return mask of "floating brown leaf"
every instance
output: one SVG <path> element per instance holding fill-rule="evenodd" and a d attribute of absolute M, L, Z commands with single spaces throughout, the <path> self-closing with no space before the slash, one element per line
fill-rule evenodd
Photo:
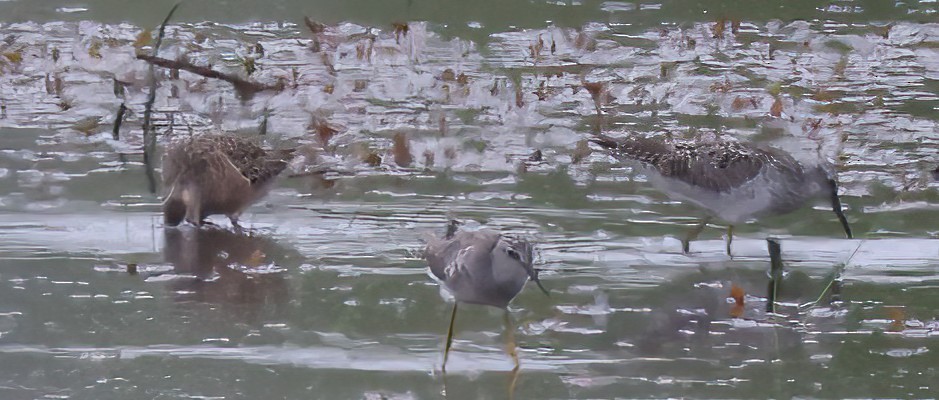
<path fill-rule="evenodd" d="M 138 265 L 135 263 L 128 263 L 126 266 L 126 272 L 131 275 L 136 275 L 138 272 Z"/>
<path fill-rule="evenodd" d="M 250 76 L 255 72 L 256 72 L 256 68 L 255 59 L 252 57 L 246 57 L 242 60 L 242 64 L 244 68 L 247 75 Z"/>
<path fill-rule="evenodd" d="M 848 60 L 847 56 L 843 56 L 835 66 L 834 65 L 833 71 L 836 76 L 843 78 L 848 64 Z"/>
<path fill-rule="evenodd" d="M 448 147 L 444 150 L 444 154 L 447 159 L 451 160 L 455 160 L 457 157 L 457 152 L 455 148 L 453 147 Z"/>
<path fill-rule="evenodd" d="M 409 24 L 402 22 L 393 22 L 392 25 L 393 26 L 396 40 L 396 43 L 400 43 L 400 37 L 408 35 L 409 29 Z"/>
<path fill-rule="evenodd" d="M 89 56 L 94 57 L 92 58 L 102 59 L 101 50 L 103 43 L 97 40 L 94 40 L 89 47 L 88 52 Z"/>
<path fill-rule="evenodd" d="M 743 109 L 748 103 L 749 105 L 749 101 L 748 101 L 742 97 L 738 96 L 736 96 L 732 102 L 731 106 L 732 106 L 733 111 L 739 111 Z"/>
<path fill-rule="evenodd" d="M 807 118 L 803 123 L 802 128 L 803 132 L 807 132 L 811 135 L 815 134 L 820 128 L 822 122 L 822 118 Z"/>
<path fill-rule="evenodd" d="M 731 287 L 730 295 L 735 301 L 736 305 L 744 305 L 745 290 L 739 286 L 734 283 Z"/>
<path fill-rule="evenodd" d="M 829 91 L 822 89 L 817 90 L 811 97 L 812 99 L 817 101 L 828 102 L 839 98 L 840 97 L 838 93 Z"/>
<path fill-rule="evenodd" d="M 541 51 L 543 50 L 544 46 L 543 40 L 539 34 L 537 43 L 531 44 L 529 46 L 530 57 L 535 61 L 540 60 L 541 56 Z"/>
<path fill-rule="evenodd" d="M 888 39 L 890 30 L 892 27 L 892 25 L 884 25 L 886 26 L 878 27 L 874 26 L 874 32 L 880 36 L 884 39 Z"/>
<path fill-rule="evenodd" d="M 409 141 L 405 133 L 399 132 L 394 135 L 392 149 L 395 163 L 401 167 L 408 167 L 412 164 L 413 160 L 410 150 Z"/>
<path fill-rule="evenodd" d="M 427 168 L 432 168 L 434 164 L 435 154 L 430 150 L 425 150 L 423 154 L 424 160 L 424 167 Z"/>
<path fill-rule="evenodd" d="M 726 18 L 719 18 L 715 23 L 713 27 L 713 38 L 719 38 L 723 37 L 726 25 Z"/>
<path fill-rule="evenodd" d="M 441 136 L 446 136 L 448 132 L 448 126 L 446 118 L 446 116 L 442 114 L 438 120 L 438 128 Z"/>
<path fill-rule="evenodd" d="M 332 189 L 335 186 L 337 181 L 334 179 L 330 179 L 326 178 L 323 174 L 316 174 L 311 182 L 311 186 L 314 188 Z"/>
<path fill-rule="evenodd" d="M 595 39 L 582 31 L 578 33 L 575 39 L 574 44 L 578 49 L 589 51 L 595 51 L 597 43 Z"/>
<path fill-rule="evenodd" d="M 725 79 L 724 81 L 715 83 L 710 86 L 710 90 L 713 92 L 721 92 L 726 93 L 730 92 L 733 88 L 733 84 L 729 80 Z"/>
<path fill-rule="evenodd" d="M 87 136 L 94 134 L 100 125 L 100 117 L 87 117 L 83 119 L 78 121 L 72 125 L 72 128 L 81 133 Z"/>
<path fill-rule="evenodd" d="M 528 157 L 528 161 L 533 162 L 540 162 L 543 160 L 543 156 L 542 152 L 539 148 L 538 150 L 536 150 Z"/>
<path fill-rule="evenodd" d="M 544 101 L 546 100 L 548 95 L 545 87 L 546 83 L 546 81 L 542 81 L 536 91 L 532 92 L 534 94 L 538 97 L 539 101 Z"/>
<path fill-rule="evenodd" d="M 447 82 L 451 82 L 456 80 L 456 75 L 455 73 L 452 69 L 448 68 L 441 73 L 440 78 L 443 81 Z"/>
<path fill-rule="evenodd" d="M 606 104 L 614 98 L 610 94 L 606 83 L 602 82 L 583 82 L 584 88 L 589 92 L 594 103 L 597 115 L 601 115 L 601 109 L 602 105 Z"/>
<path fill-rule="evenodd" d="M 368 81 L 365 79 L 357 79 L 355 80 L 354 81 L 354 86 L 353 90 L 356 92 L 360 92 L 365 90 L 366 89 L 368 85 Z"/>
<path fill-rule="evenodd" d="M 590 148 L 587 140 L 581 140 L 577 142 L 577 143 L 572 153 L 572 163 L 576 164 L 586 159 L 593 152 Z"/>
<path fill-rule="evenodd" d="M 730 317 L 738 318 L 742 316 L 745 310 L 744 298 L 745 298 L 745 290 L 736 284 L 732 284 L 730 296 L 735 302 L 730 311 Z"/>
<path fill-rule="evenodd" d="M 364 162 L 369 165 L 373 167 L 376 167 L 380 165 L 382 161 L 381 157 L 376 153 L 374 152 L 368 152 L 363 159 Z"/>
<path fill-rule="evenodd" d="M 366 50 L 365 43 L 361 42 L 360 42 L 356 44 L 356 57 L 358 60 L 362 60 L 365 58 L 365 54 Z"/>
<path fill-rule="evenodd" d="M 140 50 L 144 47 L 148 45 L 152 42 L 152 31 L 149 29 L 143 29 L 136 37 L 133 46 L 135 49 Z"/>
<path fill-rule="evenodd" d="M 896 332 L 904 330 L 906 325 L 907 315 L 903 307 L 886 307 L 888 318 L 892 320 L 892 321 L 888 330 Z"/>
<path fill-rule="evenodd" d="M 333 127 L 326 121 L 324 119 L 313 116 L 307 129 L 315 132 L 322 147 L 325 148 L 338 131 L 339 130 Z"/>
<path fill-rule="evenodd" d="M 783 105 L 782 101 L 780 97 L 776 97 L 770 109 L 770 115 L 777 118 L 781 117 L 781 116 L 783 109 Z"/>
<path fill-rule="evenodd" d="M 322 33 L 325 31 L 326 26 L 309 18 L 310 17 L 304 17 L 304 23 L 308 28 L 314 35 Z"/>
<path fill-rule="evenodd" d="M 516 85 L 515 87 L 516 91 L 515 96 L 515 102 L 516 106 L 520 108 L 524 107 L 524 102 L 523 93 L 520 85 Z"/>
<path fill-rule="evenodd" d="M 23 58 L 22 54 L 22 50 L 16 50 L 18 51 L 7 52 L 3 53 L 3 56 L 8 59 L 11 63 L 18 64 L 22 62 Z"/>

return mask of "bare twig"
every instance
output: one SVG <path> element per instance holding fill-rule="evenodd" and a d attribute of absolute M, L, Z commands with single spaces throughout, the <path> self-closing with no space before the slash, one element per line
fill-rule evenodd
<path fill-rule="evenodd" d="M 245 98 L 249 98 L 258 92 L 268 90 L 282 90 L 284 85 L 268 85 L 256 82 L 249 81 L 234 75 L 214 70 L 208 67 L 195 65 L 185 60 L 172 60 L 138 53 L 137 58 L 156 66 L 173 69 L 180 69 L 205 77 L 223 80 L 233 84 L 240 97 Z"/>
<path fill-rule="evenodd" d="M 123 121 L 124 115 L 127 109 L 124 102 L 122 102 L 119 107 L 114 123 L 112 133 L 112 137 L 115 141 L 119 140 L 119 134 L 121 125 Z"/>
<path fill-rule="evenodd" d="M 156 180 L 152 162 L 151 161 L 156 145 L 156 139 L 153 131 L 151 133 L 151 114 L 156 95 L 156 81 L 154 65 L 151 63 L 148 74 L 149 82 L 149 89 L 148 100 L 145 107 L 143 126 L 144 146 L 144 161 L 150 192 L 156 193 Z M 164 19 L 160 27 L 153 51 L 154 57 L 157 55 L 165 33 L 165 27 L 181 3 L 181 1 L 174 5 Z"/>

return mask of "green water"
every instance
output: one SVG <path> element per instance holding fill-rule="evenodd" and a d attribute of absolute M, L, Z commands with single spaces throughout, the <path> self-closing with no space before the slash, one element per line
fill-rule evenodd
<path fill-rule="evenodd" d="M 286 178 L 241 218 L 249 234 L 231 232 L 225 218 L 212 218 L 221 227 L 163 229 L 159 193 L 150 193 L 143 161 L 141 124 L 148 91 L 146 63 L 134 60 L 134 42 L 143 28 L 154 29 L 174 2 L 81 1 L 0 1 L 0 215 L 0 399 L 148 399 L 379 399 L 756 398 L 935 397 L 938 359 L 939 185 L 930 173 L 939 161 L 939 30 L 935 2 L 671 2 L 241 1 L 184 3 L 170 24 L 160 56 L 188 60 L 265 84 L 284 83 L 285 89 L 239 99 L 229 83 L 159 69 L 154 116 L 159 151 L 170 137 L 219 130 L 255 135 L 264 124 L 266 146 L 310 145 L 322 149 L 311 120 L 325 121 L 339 132 L 316 159 L 337 171 L 329 185 L 308 177 Z M 807 162 L 827 159 L 835 162 L 845 209 L 857 239 L 848 241 L 824 200 L 789 214 L 735 226 L 734 259 L 723 254 L 723 222 L 715 221 L 684 255 L 677 240 L 704 214 L 655 190 L 643 175 L 595 150 L 589 155 L 574 150 L 596 128 L 611 133 L 735 138 L 780 148 Z M 441 233 L 448 215 L 528 237 L 536 244 L 536 264 L 550 297 L 529 286 L 510 305 L 522 368 L 515 374 L 505 348 L 501 309 L 461 306 L 446 376 L 440 370 L 450 306 L 419 257 L 426 235 Z M 767 235 L 781 238 L 786 269 L 775 314 L 766 313 L 768 285 Z M 412 162 L 399 166 L 392 145 L 395 134 L 405 134 Z M 317 53 L 302 16 L 328 24 Z M 121 103 L 129 109 L 117 140 L 112 139 L 112 122 Z M 586 81 L 605 84 L 599 105 L 583 86 Z M 745 291 L 744 308 L 734 309 L 733 285 Z M 391 22 L 409 21 L 409 33 L 396 38 Z M 254 58 L 257 69 L 248 77 L 244 59 Z M 771 110 L 777 97 L 783 107 L 777 118 Z M 528 159 L 540 149 L 542 161 Z"/>

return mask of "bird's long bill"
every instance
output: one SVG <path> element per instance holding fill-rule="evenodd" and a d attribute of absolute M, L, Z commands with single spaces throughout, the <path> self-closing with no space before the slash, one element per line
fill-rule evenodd
<path fill-rule="evenodd" d="M 550 294 L 548 290 L 543 286 L 538 277 L 538 271 L 532 268 L 529 272 L 529 276 L 531 281 L 533 281 L 546 296 L 550 297 Z"/>
<path fill-rule="evenodd" d="M 853 235 L 850 227 L 845 215 L 844 215 L 841 202 L 838 193 L 837 183 L 833 180 L 829 180 L 831 191 L 831 198 L 832 208 L 838 218 L 844 229 L 847 238 L 852 239 Z"/>

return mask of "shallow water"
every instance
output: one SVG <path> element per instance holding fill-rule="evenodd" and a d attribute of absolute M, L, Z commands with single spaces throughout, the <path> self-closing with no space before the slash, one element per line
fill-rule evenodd
<path fill-rule="evenodd" d="M 459 3 L 437 8 L 416 0 L 399 15 L 395 5 L 346 8 L 280 1 L 256 10 L 235 1 L 227 8 L 185 3 L 168 32 L 159 56 L 179 57 L 247 78 L 244 60 L 255 59 L 251 80 L 286 87 L 241 99 L 228 83 L 160 69 L 154 116 L 159 148 L 172 137 L 221 129 L 255 136 L 263 124 L 266 146 L 306 144 L 321 148 L 315 125 L 326 123 L 337 131 L 325 150 L 306 161 L 329 164 L 328 182 L 308 177 L 285 178 L 241 219 L 249 234 L 234 234 L 224 218 L 212 218 L 220 227 L 163 229 L 159 195 L 150 192 L 143 161 L 141 125 L 148 89 L 146 64 L 133 58 L 141 26 L 152 29 L 172 2 L 155 2 L 130 11 L 108 0 L 75 5 L 67 2 L 0 1 L 0 215 L 0 398 L 506 398 L 515 378 L 515 398 L 712 397 L 933 397 L 937 375 L 939 283 L 939 186 L 932 175 L 939 151 L 939 24 L 932 22 L 936 3 L 794 2 L 775 13 L 722 3 L 510 3 L 529 12 L 508 13 Z M 723 252 L 723 224 L 712 225 L 684 256 L 678 240 L 703 214 L 654 190 L 645 177 L 601 154 L 576 151 L 577 144 L 597 128 L 613 133 L 737 138 L 782 148 L 803 161 L 835 161 L 855 239 L 847 241 L 826 204 L 737 226 L 732 261 Z M 424 236 L 441 232 L 448 215 L 532 238 L 548 297 L 529 287 L 511 305 L 522 368 L 516 376 L 504 349 L 501 310 L 462 306 L 446 378 L 439 372 L 449 307 L 420 259 Z M 768 264 L 765 237 L 780 236 L 787 270 L 775 314 L 767 313 Z M 329 24 L 316 41 L 301 19 L 304 13 Z M 122 102 L 129 109 L 116 141 L 111 127 Z M 733 285 L 745 290 L 744 308 L 734 308 Z M 395 35 L 392 20 L 410 20 L 408 34 Z M 407 137 L 408 151 L 392 150 L 396 134 Z M 603 84 L 596 104 L 584 82 Z"/>

